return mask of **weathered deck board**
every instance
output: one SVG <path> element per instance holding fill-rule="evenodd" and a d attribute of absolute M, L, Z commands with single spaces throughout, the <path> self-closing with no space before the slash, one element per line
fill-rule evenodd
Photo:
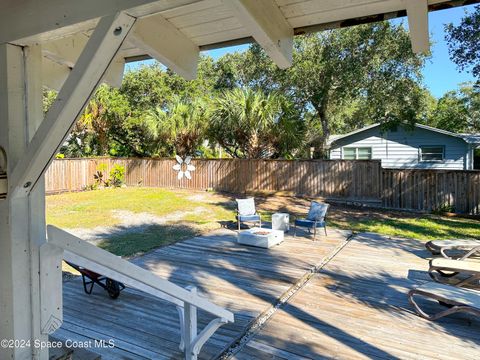
<path fill-rule="evenodd" d="M 328 237 L 321 236 L 315 243 L 309 238 L 287 236 L 284 243 L 269 250 L 236 245 L 236 233 L 228 230 L 221 230 L 210 235 L 196 238 L 154 251 L 133 261 L 137 264 L 181 286 L 195 285 L 209 299 L 235 313 L 235 323 L 224 326 L 208 341 L 201 353 L 201 358 L 208 359 L 220 354 L 224 348 L 240 335 L 257 316 L 276 303 L 277 299 L 304 275 L 316 266 L 346 239 L 347 233 L 331 230 Z M 173 305 L 133 289 L 126 289 L 117 300 L 111 301 L 103 290 L 96 288 L 91 296 L 84 294 L 79 279 L 64 283 L 64 325 L 55 334 L 56 338 L 84 341 L 90 339 L 114 339 L 116 347 L 112 349 L 93 349 L 104 358 L 149 359 L 162 359 L 183 358 L 178 346 L 180 337 L 177 311 Z M 199 312 L 199 323 L 202 328 L 212 318 L 207 314 Z"/>
<path fill-rule="evenodd" d="M 379 359 L 480 359 L 480 319 L 467 315 L 455 315 L 436 322 L 431 322 L 416 316 L 408 302 L 406 293 L 413 286 L 429 279 L 427 274 L 428 264 L 424 258 L 429 256 L 418 241 L 394 239 L 369 234 L 356 237 L 317 275 L 280 310 L 276 313 L 260 331 L 234 358 L 238 360 L 257 359 L 302 359 L 306 358 L 321 359 L 327 358 L 358 359 L 374 358 Z"/>

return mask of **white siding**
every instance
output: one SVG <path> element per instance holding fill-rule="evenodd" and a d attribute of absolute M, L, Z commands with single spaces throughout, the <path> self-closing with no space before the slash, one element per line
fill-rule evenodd
<path fill-rule="evenodd" d="M 386 168 L 422 168 L 445 169 L 466 169 L 468 148 L 466 142 L 461 139 L 420 128 L 416 128 L 413 130 L 407 130 L 401 127 L 396 131 L 381 132 L 380 127 L 376 127 L 339 140 L 334 143 L 330 151 L 330 159 L 342 159 L 342 147 L 372 147 L 372 159 L 382 160 L 382 166 Z M 419 162 L 419 147 L 429 145 L 440 145 L 445 147 L 445 160 L 441 162 Z"/>

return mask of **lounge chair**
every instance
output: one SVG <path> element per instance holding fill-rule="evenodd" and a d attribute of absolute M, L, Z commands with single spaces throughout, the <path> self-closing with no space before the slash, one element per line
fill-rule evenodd
<path fill-rule="evenodd" d="M 479 316 L 480 316 L 480 292 L 475 290 L 460 288 L 453 286 L 431 282 L 428 282 L 411 290 L 408 292 L 409 301 L 415 309 L 419 316 L 432 321 L 439 319 L 439 318 L 459 312 L 464 312 Z M 420 296 L 438 301 L 441 305 L 446 305 L 448 308 L 431 315 L 425 312 L 417 303 L 414 298 L 414 296 Z"/>
<path fill-rule="evenodd" d="M 249 198 L 245 199 L 236 199 L 237 205 L 237 216 L 236 216 L 238 228 L 239 231 L 242 223 L 246 222 L 250 222 L 257 223 L 258 221 L 260 228 L 262 225 L 261 221 L 261 217 L 256 210 L 254 198 Z"/>
<path fill-rule="evenodd" d="M 472 239 L 456 239 L 452 240 L 435 240 L 427 242 L 424 246 L 434 255 L 441 255 L 446 258 L 451 258 L 451 256 L 446 253 L 452 251 L 457 253 L 459 252 L 461 253 L 460 257 L 462 257 L 464 253 L 468 253 L 475 249 L 475 251 L 468 256 L 472 255 L 478 251 L 480 254 L 480 240 Z"/>
<path fill-rule="evenodd" d="M 327 236 L 326 221 L 326 216 L 329 206 L 329 204 L 312 201 L 307 217 L 304 219 L 294 219 L 294 236 L 296 236 L 296 231 L 297 227 L 306 227 L 310 231 L 313 227 L 314 235 L 314 241 L 316 238 L 316 232 L 317 228 L 324 228 L 325 236 Z"/>
<path fill-rule="evenodd" d="M 429 261 L 429 274 L 431 278 L 440 283 L 446 283 L 457 286 L 462 286 L 466 285 L 475 286 L 479 286 L 480 274 L 480 262 L 476 261 L 436 258 Z"/>

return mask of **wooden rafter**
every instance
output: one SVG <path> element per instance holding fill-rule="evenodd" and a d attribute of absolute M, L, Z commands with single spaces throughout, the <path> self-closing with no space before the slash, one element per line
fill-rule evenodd
<path fill-rule="evenodd" d="M 264 0 L 260 1 L 252 0 L 232 0 L 224 3 L 230 6 L 235 15 L 242 25 L 250 31 L 253 38 L 263 47 L 266 52 L 279 67 L 283 69 L 290 67 L 292 63 L 293 43 L 293 37 L 294 33 L 293 29 L 288 23 L 284 16 L 276 4 L 274 0 Z"/>
<path fill-rule="evenodd" d="M 428 0 L 406 0 L 406 8 L 408 17 L 409 29 L 413 52 L 418 53 L 428 53 L 430 48 L 429 37 L 428 14 Z"/>
<path fill-rule="evenodd" d="M 137 21 L 131 34 L 129 41 L 138 47 L 145 50 L 149 55 L 173 70 L 185 78 L 190 80 L 196 77 L 198 59 L 199 57 L 199 48 L 186 36 L 160 15 L 155 15 Z"/>

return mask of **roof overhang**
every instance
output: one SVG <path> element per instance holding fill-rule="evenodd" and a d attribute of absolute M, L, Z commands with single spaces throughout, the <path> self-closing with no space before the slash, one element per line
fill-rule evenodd
<path fill-rule="evenodd" d="M 257 41 L 281 69 L 291 65 L 293 36 L 307 33 L 408 16 L 413 50 L 420 52 L 428 51 L 428 12 L 480 2 L 480 0 L 353 0 L 323 1 L 301 0 L 81 0 L 4 0 L 0 5 L 0 43 L 9 43 L 23 46 L 40 45 L 44 54 L 44 84 L 58 88 L 64 81 L 100 18 L 121 11 L 138 20 L 122 46 L 106 79 L 110 82 L 118 83 L 125 61 L 140 60 L 153 57 L 186 78 L 193 78 L 196 73 L 196 65 L 200 51 Z"/>

